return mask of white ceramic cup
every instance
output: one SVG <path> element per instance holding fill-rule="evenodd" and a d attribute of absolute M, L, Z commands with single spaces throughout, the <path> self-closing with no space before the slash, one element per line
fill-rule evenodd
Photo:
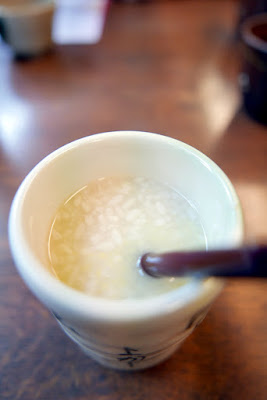
<path fill-rule="evenodd" d="M 7 0 L 3 1 L 0 0 L 0 18 L 2 35 L 7 44 L 9 44 L 15 53 L 20 56 L 35 56 L 43 53 L 49 50 L 52 46 L 52 27 L 55 5 L 53 0 Z"/>
<path fill-rule="evenodd" d="M 194 280 L 186 285 L 167 293 L 147 299 L 127 300 L 112 300 L 94 297 L 77 291 L 67 286 L 56 278 L 49 268 L 48 253 L 48 236 L 52 221 L 58 208 L 69 196 L 92 180 L 105 176 L 135 175 L 155 178 L 170 185 L 181 193 L 195 205 L 200 215 L 206 234 L 209 248 L 224 247 L 233 247 L 241 243 L 243 235 L 242 215 L 238 198 L 229 180 L 217 165 L 197 150 L 181 142 L 165 136 L 150 133 L 130 131 L 120 131 L 98 134 L 80 139 L 62 147 L 45 158 L 32 170 L 22 183 L 13 201 L 9 222 L 9 237 L 11 249 L 18 271 L 31 290 L 54 315 L 63 329 L 86 353 L 105 366 L 120 369 L 135 370 L 150 367 L 162 361 L 172 354 L 205 316 L 210 306 L 223 287 L 223 281 L 211 277 L 205 281 Z"/>

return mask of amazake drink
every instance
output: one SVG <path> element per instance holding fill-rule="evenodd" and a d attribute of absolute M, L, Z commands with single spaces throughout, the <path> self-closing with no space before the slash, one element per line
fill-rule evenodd
<path fill-rule="evenodd" d="M 187 282 L 187 278 L 168 278 L 156 279 L 144 274 L 138 264 L 139 257 L 147 252 L 159 252 L 192 249 L 206 249 L 206 237 L 197 211 L 191 202 L 172 188 L 155 180 L 143 177 L 106 177 L 91 182 L 74 194 L 59 208 L 52 225 L 49 240 L 49 253 L 52 270 L 59 280 L 76 289 L 93 296 L 114 299 L 141 298 L 157 295 L 177 288 Z"/>

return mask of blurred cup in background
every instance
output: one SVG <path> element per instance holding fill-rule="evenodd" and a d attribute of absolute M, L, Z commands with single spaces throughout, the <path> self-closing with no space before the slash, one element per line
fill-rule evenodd
<path fill-rule="evenodd" d="M 52 46 L 52 38 L 51 40 L 53 18 L 55 7 L 54 1 L 50 0 L 6 0 L 4 1 L 0 0 L 0 32 L 5 42 L 10 45 L 14 52 L 18 56 L 35 56 L 43 53 L 49 50 Z"/>
<path fill-rule="evenodd" d="M 241 0 L 240 2 L 239 21 L 239 25 L 241 25 L 243 21 L 247 19 L 249 17 L 260 13 L 267 12 L 267 0 Z"/>
<path fill-rule="evenodd" d="M 239 78 L 239 82 L 243 97 L 243 105 L 245 110 L 251 117 L 259 122 L 267 125 L 267 12 L 249 17 L 242 23 L 240 31 L 241 32 L 242 50 L 242 69 Z"/>

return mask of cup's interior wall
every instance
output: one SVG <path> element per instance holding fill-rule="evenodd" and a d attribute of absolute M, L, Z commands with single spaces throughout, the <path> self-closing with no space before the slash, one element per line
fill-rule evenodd
<path fill-rule="evenodd" d="M 45 160 L 36 168 L 27 186 L 22 204 L 22 226 L 28 242 L 30 246 L 43 265 L 47 265 L 48 255 L 48 237 L 52 221 L 58 208 L 69 196 L 92 180 L 102 177 L 113 176 L 125 176 L 129 175 L 144 176 L 159 180 L 172 186 L 188 199 L 198 209 L 207 237 L 208 247 L 230 246 L 238 244 L 237 232 L 240 222 L 238 218 L 238 202 L 225 180 L 224 176 L 217 167 L 206 158 L 189 147 L 170 141 L 165 141 L 159 136 L 150 137 L 136 133 L 131 135 L 97 135 L 83 141 L 79 141 Z"/>

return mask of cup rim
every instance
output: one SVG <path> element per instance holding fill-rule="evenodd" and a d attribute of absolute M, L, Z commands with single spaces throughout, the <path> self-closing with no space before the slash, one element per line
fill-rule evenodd
<path fill-rule="evenodd" d="M 51 303 L 57 304 L 57 310 L 61 310 L 65 314 L 71 312 L 73 316 L 77 315 L 81 318 L 87 319 L 89 317 L 99 321 L 131 321 L 152 318 L 161 314 L 171 313 L 175 310 L 188 306 L 197 300 L 208 297 L 213 298 L 220 292 L 223 286 L 223 281 L 215 278 L 209 278 L 204 281 L 194 279 L 184 286 L 163 294 L 143 299 L 113 300 L 95 297 L 81 292 L 68 286 L 52 275 L 49 271 L 37 258 L 32 252 L 23 234 L 22 221 L 22 215 L 23 201 L 33 180 L 39 172 L 54 160 L 81 146 L 85 143 L 104 140 L 106 137 L 111 138 L 139 135 L 161 142 L 169 143 L 170 145 L 191 153 L 203 162 L 215 173 L 225 186 L 235 206 L 236 214 L 236 223 L 232 235 L 233 246 L 239 245 L 243 239 L 243 217 L 240 202 L 231 182 L 222 170 L 212 160 L 195 148 L 176 139 L 155 133 L 135 131 L 114 131 L 90 135 L 71 142 L 55 150 L 38 163 L 25 178 L 18 189 L 11 206 L 8 224 L 9 244 L 18 271 L 24 280 L 34 293 L 52 312 Z M 50 301 L 46 300 L 49 294 Z"/>
<path fill-rule="evenodd" d="M 258 25 L 265 23 L 267 27 L 267 13 L 260 13 L 247 18 L 242 24 L 240 30 L 241 28 L 241 35 L 245 43 L 254 49 L 258 49 L 257 50 L 266 54 L 267 52 L 267 41 L 265 41 L 260 38 L 253 33 L 252 28 Z"/>

